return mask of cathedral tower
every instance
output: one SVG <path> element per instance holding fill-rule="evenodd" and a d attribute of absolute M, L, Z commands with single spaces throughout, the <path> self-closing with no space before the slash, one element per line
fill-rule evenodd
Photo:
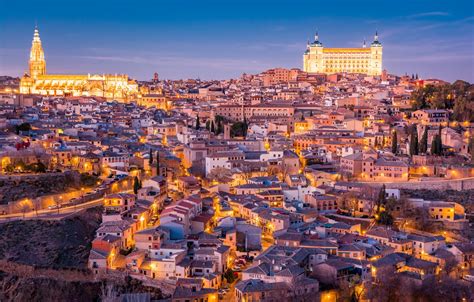
<path fill-rule="evenodd" d="M 46 62 L 44 57 L 44 53 L 41 42 L 38 29 L 35 27 L 34 35 L 31 48 L 29 62 L 29 73 L 32 78 L 37 78 L 38 75 L 46 74 Z"/>

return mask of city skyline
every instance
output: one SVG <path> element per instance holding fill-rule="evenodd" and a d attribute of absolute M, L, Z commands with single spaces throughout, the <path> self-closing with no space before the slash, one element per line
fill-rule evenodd
<path fill-rule="evenodd" d="M 457 7 L 447 7 L 441 3 L 421 1 L 407 7 L 402 5 L 392 8 L 370 1 L 358 5 L 355 13 L 351 12 L 355 7 L 352 3 L 326 4 L 321 11 L 317 3 L 301 1 L 292 5 L 285 1 L 278 1 L 271 8 L 266 0 L 255 3 L 244 1 L 219 6 L 218 2 L 188 3 L 184 7 L 171 3 L 143 3 L 138 7 L 125 6 L 120 0 L 115 6 L 105 3 L 87 3 L 72 10 L 61 8 L 56 1 L 49 1 L 33 10 L 26 8 L 22 14 L 9 13 L 20 9 L 19 3 L 5 3 L 0 24 L 0 34 L 7 42 L 0 44 L 0 69 L 4 75 L 21 76 L 27 69 L 27 61 L 35 19 L 41 32 L 49 73 L 128 73 L 131 77 L 141 80 L 149 79 L 156 70 L 162 78 L 176 79 L 183 78 L 220 79 L 236 77 L 243 73 L 256 73 L 273 67 L 302 68 L 302 54 L 305 49 L 307 40 L 312 40 L 317 29 L 324 45 L 330 47 L 360 47 L 364 40 L 371 41 L 377 29 L 384 47 L 383 68 L 394 74 L 417 73 L 424 78 L 438 78 L 450 81 L 461 79 L 472 82 L 474 78 L 473 29 L 472 3 L 465 1 L 457 2 Z M 26 7 L 32 7 L 28 2 L 20 4 Z"/>

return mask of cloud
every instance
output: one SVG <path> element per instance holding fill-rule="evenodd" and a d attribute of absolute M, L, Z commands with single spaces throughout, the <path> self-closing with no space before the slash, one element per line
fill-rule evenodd
<path fill-rule="evenodd" d="M 407 16 L 405 17 L 408 19 L 414 19 L 427 17 L 440 16 L 447 16 L 451 15 L 447 12 L 439 11 L 433 11 L 431 12 L 427 12 L 419 13 Z"/>
<path fill-rule="evenodd" d="M 239 46 L 241 49 L 255 51 L 264 51 L 273 49 L 277 49 L 287 51 L 301 50 L 306 48 L 306 42 L 284 43 L 269 43 L 261 42 L 263 43 L 249 44 L 241 45 Z"/>
<path fill-rule="evenodd" d="M 203 68 L 227 70 L 259 70 L 271 67 L 271 62 L 263 62 L 256 60 L 247 59 L 225 58 L 192 57 L 180 56 L 157 55 L 155 56 L 129 56 L 76 56 L 76 58 L 89 60 L 100 61 L 116 62 L 147 65 L 163 67 L 168 66 L 168 67 L 187 68 L 185 67 L 192 68 L 198 67 Z"/>
<path fill-rule="evenodd" d="M 391 63 L 395 62 L 399 63 L 404 62 L 406 63 L 411 62 L 446 62 L 463 61 L 472 60 L 473 56 L 470 54 L 460 54 L 438 53 L 422 55 L 409 56 L 397 57 L 390 57 L 384 60 L 384 62 Z"/>

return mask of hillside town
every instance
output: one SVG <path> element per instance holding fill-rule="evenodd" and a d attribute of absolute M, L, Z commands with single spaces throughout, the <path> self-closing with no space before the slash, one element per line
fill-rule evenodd
<path fill-rule="evenodd" d="M 161 289 L 169 301 L 315 301 L 338 301 L 342 298 L 354 301 L 382 301 L 380 297 L 400 298 L 400 288 L 421 296 L 430 290 L 451 301 L 472 301 L 474 276 L 474 206 L 474 85 L 461 81 L 449 83 L 436 79 L 423 79 L 416 75 L 395 76 L 384 71 L 379 77 L 347 73 L 317 74 L 294 69 L 275 68 L 258 74 L 243 74 L 240 78 L 220 81 L 188 80 L 160 80 L 157 72 L 150 81 L 138 81 L 139 96 L 136 101 L 118 101 L 96 96 L 32 95 L 17 93 L 19 79 L 2 77 L 0 85 L 0 164 L 2 181 L 32 179 L 31 184 L 17 193 L 8 188 L 1 194 L 11 194 L 0 203 L 1 220 L 61 219 L 98 205 L 102 210 L 101 222 L 90 245 L 88 268 L 96 279 L 126 275 Z M 58 194 L 39 190 L 33 183 L 49 175 L 63 175 L 69 172 L 80 178 L 81 185 L 62 188 Z"/>

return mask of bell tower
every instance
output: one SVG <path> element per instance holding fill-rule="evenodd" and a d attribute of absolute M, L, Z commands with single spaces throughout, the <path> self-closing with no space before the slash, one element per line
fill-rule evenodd
<path fill-rule="evenodd" d="M 30 51 L 29 66 L 29 73 L 32 78 L 37 78 L 37 76 L 42 75 L 46 73 L 46 62 L 44 57 L 44 53 L 41 42 L 38 29 L 39 28 L 35 27 L 33 40 L 32 41 L 32 46 Z"/>

